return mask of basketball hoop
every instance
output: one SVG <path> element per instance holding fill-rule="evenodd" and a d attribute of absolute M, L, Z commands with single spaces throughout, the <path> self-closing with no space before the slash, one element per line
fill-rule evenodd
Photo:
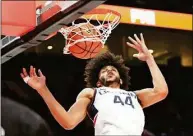
<path fill-rule="evenodd" d="M 117 12 L 112 10 L 106 9 L 95 9 L 85 14 L 87 15 L 82 16 L 80 19 L 84 21 L 83 23 L 77 23 L 76 20 L 72 22 L 72 26 L 63 28 L 62 28 L 58 31 L 65 37 L 66 41 L 67 41 L 63 51 L 64 54 L 70 54 L 69 47 L 72 46 L 77 43 L 80 42 L 86 41 L 101 42 L 104 47 L 104 45 L 107 39 L 110 35 L 113 29 L 119 24 L 121 17 L 120 13 Z M 88 30 L 85 31 L 97 31 L 97 33 L 90 36 L 86 36 L 82 35 L 81 30 L 79 32 L 75 31 L 72 31 L 80 27 L 86 24 L 91 24 L 95 27 L 88 28 L 84 28 Z M 82 38 L 77 40 L 75 40 L 72 38 L 67 36 L 71 33 L 75 33 L 78 35 L 82 36 Z M 91 22 L 94 20 L 94 23 Z"/>

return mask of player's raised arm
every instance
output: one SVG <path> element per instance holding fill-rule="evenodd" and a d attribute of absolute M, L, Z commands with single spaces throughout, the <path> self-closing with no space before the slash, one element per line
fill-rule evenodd
<path fill-rule="evenodd" d="M 94 92 L 92 89 L 88 88 L 83 90 L 78 96 L 76 101 L 67 112 L 57 101 L 53 96 L 46 85 L 46 79 L 45 77 L 39 69 L 38 71 L 39 75 L 36 74 L 35 70 L 36 69 L 31 66 L 30 69 L 29 76 L 25 68 L 23 68 L 23 73 L 22 71 L 21 76 L 26 83 L 40 94 L 47 105 L 49 109 L 53 116 L 56 120 L 63 128 L 68 130 L 72 129 L 76 126 L 85 118 L 87 110 L 87 106 L 88 106 L 91 100 L 94 93 Z"/>
<path fill-rule="evenodd" d="M 146 47 L 145 42 L 142 34 L 140 34 L 140 37 L 141 39 L 138 38 L 136 34 L 134 35 L 135 39 L 135 41 L 133 38 L 129 37 L 129 39 L 132 43 L 127 42 L 128 45 L 138 51 L 138 54 L 136 54 L 132 55 L 140 60 L 145 61 L 146 61 L 147 64 L 150 70 L 152 76 L 154 88 L 148 88 L 137 91 L 136 92 L 137 95 L 140 100 L 141 100 L 142 106 L 144 108 L 154 104 L 166 98 L 166 97 L 168 93 L 168 89 L 167 84 L 163 75 L 162 74 L 155 61 L 152 54 L 153 52 L 152 50 L 148 50 L 147 45 Z"/>

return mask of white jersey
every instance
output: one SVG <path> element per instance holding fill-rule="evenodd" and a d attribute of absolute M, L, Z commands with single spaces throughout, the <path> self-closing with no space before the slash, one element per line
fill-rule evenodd
<path fill-rule="evenodd" d="M 95 88 L 95 94 L 93 100 L 91 104 L 88 108 L 88 114 L 91 120 L 93 121 L 95 129 L 95 135 L 141 135 L 143 131 L 144 127 L 145 121 L 144 113 L 135 93 L 131 91 L 125 91 L 125 90 L 106 87 Z"/>

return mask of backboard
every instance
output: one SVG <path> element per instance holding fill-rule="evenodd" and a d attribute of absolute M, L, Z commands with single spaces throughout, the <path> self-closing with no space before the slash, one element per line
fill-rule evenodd
<path fill-rule="evenodd" d="M 32 30 L 32 28 L 24 33 L 22 33 L 19 35 L 14 36 L 6 35 L 5 36 L 1 41 L 1 63 L 4 63 L 20 53 L 31 47 L 36 46 L 42 43 L 46 38 L 48 36 L 52 33 L 56 32 L 57 31 L 62 27 L 69 24 L 76 19 L 80 17 L 89 11 L 95 8 L 99 5 L 105 2 L 105 0 L 98 1 L 88 0 L 79 0 L 73 1 L 66 0 L 62 1 L 35 1 L 36 7 L 35 14 L 34 12 L 36 19 L 36 24 Z M 28 17 L 27 15 L 24 17 Z M 3 30 L 3 26 L 2 24 L 2 28 Z M 4 14 L 3 11 L 2 14 Z"/>

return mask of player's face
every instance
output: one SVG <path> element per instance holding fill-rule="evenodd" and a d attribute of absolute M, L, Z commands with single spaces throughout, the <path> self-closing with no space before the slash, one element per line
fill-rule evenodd
<path fill-rule="evenodd" d="M 99 81 L 105 86 L 107 86 L 111 83 L 115 82 L 120 83 L 120 76 L 118 70 L 113 66 L 106 66 L 102 68 L 99 74 Z"/>

